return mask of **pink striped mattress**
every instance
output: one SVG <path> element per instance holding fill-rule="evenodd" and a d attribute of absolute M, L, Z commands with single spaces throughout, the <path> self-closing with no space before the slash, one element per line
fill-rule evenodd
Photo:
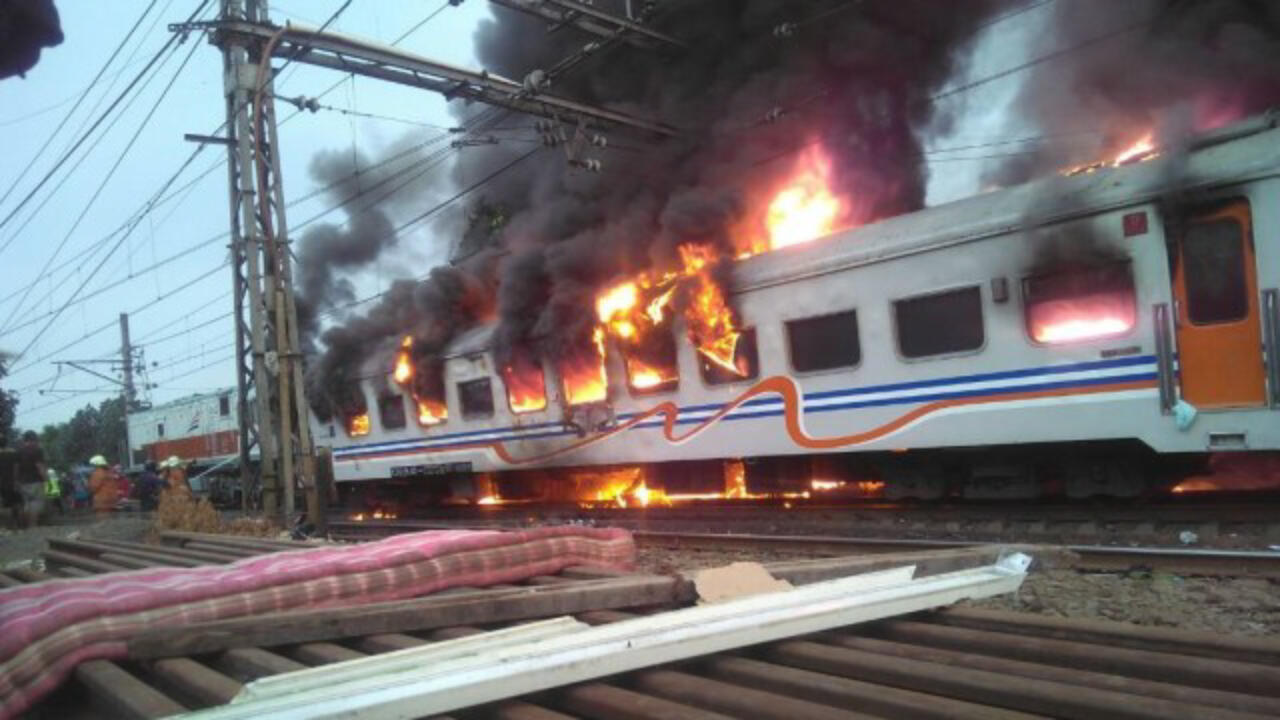
<path fill-rule="evenodd" d="M 349 606 L 418 596 L 457 586 L 481 586 L 518 581 L 531 576 L 553 573 L 577 564 L 630 569 L 635 553 L 633 538 L 624 530 L 563 526 L 516 532 L 476 531 L 430 531 L 401 535 L 361 545 L 328 546 L 256 556 L 229 564 L 186 568 L 160 568 L 106 574 L 87 578 L 54 580 L 0 590 L 0 720 L 21 714 L 58 685 L 81 661 L 126 657 L 127 639 L 140 630 L 295 609 Z"/>

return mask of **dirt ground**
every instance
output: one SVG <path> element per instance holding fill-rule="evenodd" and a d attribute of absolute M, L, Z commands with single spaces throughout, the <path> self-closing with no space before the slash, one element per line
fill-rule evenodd
<path fill-rule="evenodd" d="M 1280 634 L 1280 583 L 1261 578 L 1187 577 L 1161 572 L 1089 573 L 1066 569 L 1050 569 L 1030 574 L 1018 593 L 971 603 L 975 606 L 1019 611 L 1058 617 L 1111 620 L 1147 626 L 1168 627 L 1240 635 L 1273 636 Z"/>
<path fill-rule="evenodd" d="M 1063 568 L 1034 568 L 1018 593 L 965 604 L 1061 617 L 1118 621 L 1148 626 L 1181 628 L 1228 634 L 1262 636 L 1280 636 L 1280 583 L 1264 579 L 1219 577 L 1187 577 L 1161 572 L 1095 573 Z M 666 573 L 717 566 L 737 561 L 769 562 L 810 557 L 802 554 L 774 553 L 764 556 L 746 551 L 698 550 L 641 547 L 637 569 L 647 572 Z"/>
<path fill-rule="evenodd" d="M 0 567 L 10 567 L 16 564 L 24 564 L 37 557 L 42 550 L 46 549 L 46 540 L 52 538 L 74 539 L 89 538 L 129 541 L 144 541 L 151 523 L 139 513 L 117 513 L 104 520 L 99 520 L 90 512 L 53 517 L 51 523 L 20 531 L 7 528 L 0 529 Z"/>
<path fill-rule="evenodd" d="M 1280 636 L 1280 582 L 1251 578 L 1181 576 L 1162 572 L 1088 573 L 1062 567 L 1035 568 L 1017 594 L 971 603 L 977 606 L 1063 617 L 1112 620 L 1150 626 L 1180 628 L 1241 635 Z M 117 513 L 104 521 L 87 514 L 56 518 L 57 523 L 19 532 L 0 528 L 0 568 L 27 564 L 45 548 L 47 538 L 95 538 L 146 542 L 152 521 L 138 513 Z M 790 552 L 757 552 L 741 550 L 640 547 L 637 570 L 662 574 L 724 565 L 736 561 L 766 562 L 809 558 L 809 554 Z"/>

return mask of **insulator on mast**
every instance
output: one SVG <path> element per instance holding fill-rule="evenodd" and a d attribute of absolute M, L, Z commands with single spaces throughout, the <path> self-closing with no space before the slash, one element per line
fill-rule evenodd
<path fill-rule="evenodd" d="M 796 23 L 790 22 L 784 22 L 774 27 L 773 32 L 772 30 L 774 36 L 780 38 L 788 38 L 793 37 L 797 28 Z"/>
<path fill-rule="evenodd" d="M 570 159 L 569 163 L 574 166 L 579 167 L 589 172 L 600 172 L 602 168 L 602 163 L 598 159 L 590 158 L 585 159 Z"/>
<path fill-rule="evenodd" d="M 549 79 L 545 71 L 541 69 L 535 69 L 526 75 L 523 81 L 522 85 L 525 91 L 529 93 L 537 93 L 549 84 Z"/>
<path fill-rule="evenodd" d="M 592 134 L 590 141 L 591 145 L 602 148 L 607 147 L 608 142 L 608 138 L 600 134 Z"/>
<path fill-rule="evenodd" d="M 785 112 L 783 108 L 779 106 L 775 106 L 763 115 L 763 122 L 768 123 L 774 123 L 778 121 Z"/>

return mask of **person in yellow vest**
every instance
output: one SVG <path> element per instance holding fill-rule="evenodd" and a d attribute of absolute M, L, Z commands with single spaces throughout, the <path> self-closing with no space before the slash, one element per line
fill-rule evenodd
<path fill-rule="evenodd" d="M 46 471 L 47 476 L 45 494 L 47 503 L 57 510 L 60 515 L 65 513 L 62 501 L 62 492 L 60 478 L 56 470 L 49 467 Z"/>
<path fill-rule="evenodd" d="M 191 490 L 190 485 L 187 479 L 187 474 L 180 458 L 176 456 L 171 456 L 165 462 L 165 477 L 168 486 L 168 490 L 187 495 L 191 495 Z"/>
<path fill-rule="evenodd" d="M 94 455 L 89 462 L 94 468 L 89 477 L 88 485 L 93 497 L 93 508 L 98 517 L 104 517 L 112 512 L 119 498 L 119 492 L 114 474 L 110 471 L 107 460 L 101 455 Z"/>

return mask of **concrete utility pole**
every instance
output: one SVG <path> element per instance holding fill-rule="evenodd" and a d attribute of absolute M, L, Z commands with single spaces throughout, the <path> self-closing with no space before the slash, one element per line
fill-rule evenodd
<path fill-rule="evenodd" d="M 261 487 L 264 514 L 281 516 L 287 523 L 294 511 L 293 490 L 297 484 L 307 489 L 309 517 L 320 521 L 319 499 L 314 490 L 314 456 L 301 367 L 287 225 L 281 183 L 270 58 L 264 58 L 270 39 L 214 32 L 212 41 L 223 50 L 233 282 L 235 313 L 240 466 L 243 497 L 246 509 L 255 488 Z M 266 0 L 222 0 L 221 22 L 267 23 Z"/>
<path fill-rule="evenodd" d="M 120 313 L 119 317 L 121 334 L 122 389 L 124 438 L 124 451 L 121 455 L 124 468 L 132 467 L 132 462 L 128 414 L 134 408 L 137 398 L 133 375 L 133 348 L 130 341 L 128 313 Z"/>
<path fill-rule="evenodd" d="M 121 390 L 122 411 L 124 415 L 123 448 L 120 456 L 122 465 L 127 468 L 132 465 L 131 448 L 128 423 L 129 412 L 140 408 L 142 404 L 138 401 L 137 387 L 134 380 L 135 366 L 135 353 L 137 349 L 131 344 L 128 313 L 120 313 L 119 318 L 121 337 L 120 360 L 106 358 L 75 360 L 57 360 L 53 363 L 59 367 L 59 376 L 64 367 L 72 368 L 119 386 Z M 39 393 L 84 393 L 83 389 L 60 389 L 49 388 L 43 389 Z M 106 373 L 121 370 L 121 377 L 117 378 Z M 94 366 L 108 366 L 108 371 L 98 371 Z"/>

